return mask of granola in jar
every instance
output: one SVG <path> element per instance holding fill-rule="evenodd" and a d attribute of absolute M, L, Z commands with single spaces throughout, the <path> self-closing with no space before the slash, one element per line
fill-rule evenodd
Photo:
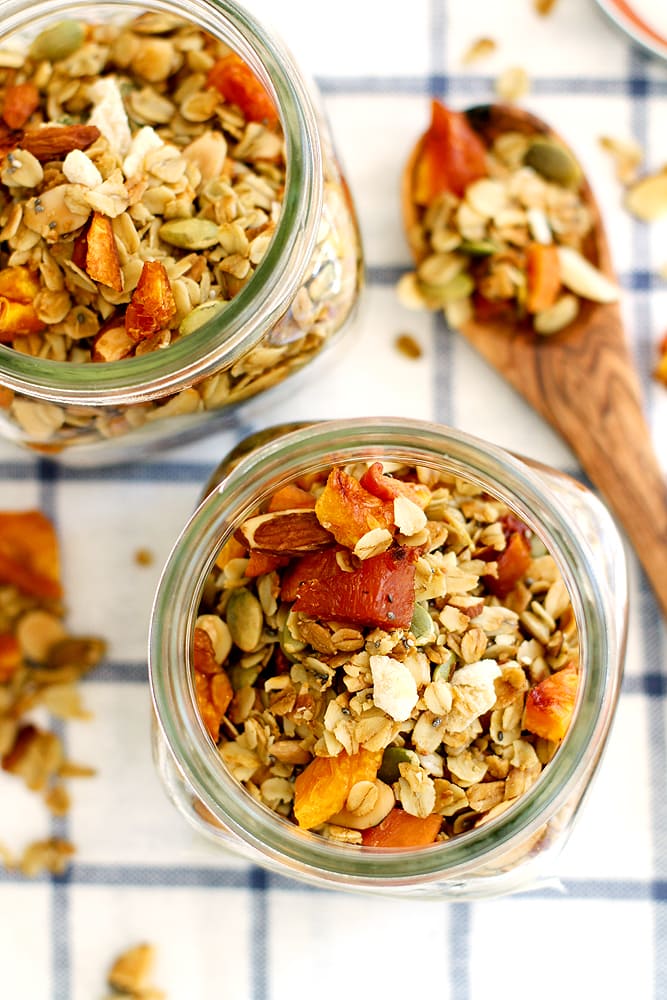
<path fill-rule="evenodd" d="M 579 636 L 571 601 L 554 559 L 523 522 L 502 502 L 473 483 L 448 473 L 406 464 L 364 460 L 305 475 L 275 491 L 226 541 L 204 586 L 193 635 L 193 685 L 202 721 L 228 770 L 256 800 L 294 824 L 330 840 L 369 847 L 418 847 L 449 840 L 499 815 L 530 789 L 554 756 L 570 725 L 579 685 Z"/>
<path fill-rule="evenodd" d="M 361 252 L 353 205 L 324 128 L 310 107 L 283 131 L 282 102 L 300 98 L 269 86 L 221 36 L 177 14 L 181 6 L 174 0 L 172 13 L 147 11 L 129 20 L 105 19 L 101 4 L 99 21 L 64 19 L 41 29 L 25 52 L 6 39 L 0 43 L 0 412 L 7 436 L 46 451 L 118 437 L 169 417 L 204 416 L 270 388 L 314 358 L 350 318 L 360 291 Z M 322 164 L 318 164 L 312 129 L 322 132 Z M 295 127 L 305 130 L 295 143 Z"/>

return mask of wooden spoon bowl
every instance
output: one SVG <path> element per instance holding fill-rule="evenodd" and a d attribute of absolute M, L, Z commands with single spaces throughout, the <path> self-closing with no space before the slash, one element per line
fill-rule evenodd
<path fill-rule="evenodd" d="M 627 344 L 619 302 L 599 303 L 582 300 L 578 317 L 567 327 L 555 335 L 539 336 L 523 325 L 502 317 L 483 321 L 471 319 L 458 330 L 522 397 L 562 435 L 626 532 L 653 587 L 662 611 L 667 617 L 667 487 L 654 451 L 645 417 L 639 381 Z M 544 122 L 520 108 L 486 104 L 466 111 L 469 123 L 488 146 L 498 134 L 510 131 L 547 135 L 566 145 Z M 589 183 L 583 176 L 579 193 L 592 214 L 593 226 L 583 253 L 604 275 L 616 281 L 603 222 Z M 412 199 L 414 169 L 420 152 L 421 139 L 416 145 L 404 170 L 401 196 L 405 231 L 417 263 L 423 254 L 412 236 L 419 221 L 419 211 Z"/>

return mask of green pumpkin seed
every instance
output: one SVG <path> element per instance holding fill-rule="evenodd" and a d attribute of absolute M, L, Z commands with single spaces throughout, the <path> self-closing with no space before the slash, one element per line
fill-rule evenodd
<path fill-rule="evenodd" d="M 201 250 L 209 248 L 219 243 L 219 226 L 211 220 L 195 218 L 169 220 L 160 227 L 159 236 L 163 241 L 179 248 L 191 250 Z"/>
<path fill-rule="evenodd" d="M 444 657 L 443 662 L 439 664 L 434 668 L 432 676 L 432 681 L 438 681 L 440 680 L 449 681 L 456 665 L 456 656 L 451 650 L 447 650 Z"/>
<path fill-rule="evenodd" d="M 30 48 L 30 55 L 33 59 L 54 62 L 66 58 L 80 48 L 85 38 L 85 31 L 84 26 L 81 22 L 67 19 L 59 22 L 44 30 L 36 36 Z"/>
<path fill-rule="evenodd" d="M 261 663 L 251 667 L 244 667 L 239 664 L 235 664 L 227 671 L 234 691 L 238 691 L 245 687 L 252 687 L 257 680 L 262 668 Z"/>
<path fill-rule="evenodd" d="M 459 246 L 460 250 L 473 256 L 488 256 L 497 252 L 498 248 L 495 244 L 488 240 L 463 240 Z"/>
<path fill-rule="evenodd" d="M 566 187 L 575 187 L 580 183 L 582 175 L 580 167 L 568 151 L 561 145 L 549 139 L 541 137 L 533 140 L 524 155 L 524 163 L 534 169 L 546 179 Z"/>
<path fill-rule="evenodd" d="M 196 307 L 188 314 L 184 317 L 179 326 L 179 333 L 183 336 L 189 335 L 209 321 L 222 313 L 227 303 L 218 299 L 212 299 Z"/>
<path fill-rule="evenodd" d="M 255 649 L 260 642 L 264 621 L 264 617 L 260 602 L 255 595 L 245 588 L 239 588 L 231 592 L 226 609 L 226 618 L 234 644 L 246 653 Z"/>
<path fill-rule="evenodd" d="M 433 620 L 425 607 L 420 603 L 415 604 L 412 620 L 410 626 L 410 631 L 414 637 L 417 645 L 425 645 L 432 641 L 436 638 L 436 629 Z"/>
<path fill-rule="evenodd" d="M 399 764 L 408 762 L 419 763 L 418 755 L 413 751 L 400 747 L 390 746 L 384 749 L 382 762 L 377 775 L 378 779 L 390 785 L 399 779 L 400 775 L 399 768 Z"/>
<path fill-rule="evenodd" d="M 306 643 L 296 639 L 290 630 L 286 621 L 280 632 L 279 640 L 280 648 L 287 658 L 292 662 L 296 662 L 298 658 L 297 654 L 306 649 Z"/>

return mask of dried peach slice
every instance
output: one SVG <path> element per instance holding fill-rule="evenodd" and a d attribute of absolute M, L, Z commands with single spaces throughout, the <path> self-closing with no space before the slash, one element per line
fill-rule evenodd
<path fill-rule="evenodd" d="M 248 121 L 264 122 L 268 127 L 278 124 L 278 114 L 272 99 L 260 81 L 241 57 L 232 52 L 219 59 L 210 69 L 207 80 L 208 86 L 216 88 L 228 102 L 237 105 Z"/>
<path fill-rule="evenodd" d="M 578 672 L 574 665 L 568 663 L 566 667 L 547 677 L 532 688 L 527 696 L 524 715 L 524 725 L 526 729 L 538 736 L 554 742 L 561 742 L 567 731 L 572 717 L 578 689 Z"/>
<path fill-rule="evenodd" d="M 402 848 L 422 847 L 431 844 L 436 840 L 442 824 L 442 817 L 437 814 L 432 814 L 424 818 L 414 816 L 399 807 L 393 809 L 381 823 L 376 826 L 362 832 L 362 841 L 365 847 Z"/>
<path fill-rule="evenodd" d="M 58 599 L 62 593 L 58 544 L 54 528 L 50 520 L 39 511 L 21 512 L 0 512 L 0 582 L 12 584 L 25 593 L 48 599 Z"/>
<path fill-rule="evenodd" d="M 122 292 L 124 284 L 120 261 L 111 219 L 99 212 L 94 212 L 85 234 L 81 238 L 83 242 L 83 254 L 81 247 L 77 247 L 77 264 L 79 255 L 83 257 L 82 267 L 90 278 L 118 292 Z"/>
<path fill-rule="evenodd" d="M 144 262 L 139 280 L 126 311 L 125 320 L 126 331 L 136 341 L 143 340 L 167 326 L 177 309 L 170 283 L 165 267 L 160 261 L 150 260 Z"/>
<path fill-rule="evenodd" d="M 319 522 L 332 533 L 338 543 L 353 550 L 359 539 L 369 531 L 376 528 L 385 528 L 393 533 L 395 529 L 393 500 L 382 499 L 365 489 L 356 478 L 339 467 L 335 467 L 330 473 L 325 487 L 317 501 L 315 509 Z"/>
<path fill-rule="evenodd" d="M 363 748 L 355 754 L 350 755 L 343 751 L 335 757 L 315 757 L 297 777 L 295 783 L 294 814 L 300 827 L 306 829 L 316 828 L 343 809 L 351 788 L 358 781 L 375 779 L 382 759 L 382 751 L 369 751 Z"/>

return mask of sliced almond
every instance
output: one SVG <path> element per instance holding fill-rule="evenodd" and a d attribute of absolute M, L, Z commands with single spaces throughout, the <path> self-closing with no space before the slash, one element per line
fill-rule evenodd
<path fill-rule="evenodd" d="M 563 285 L 580 296 L 597 302 L 608 303 L 617 301 L 620 296 L 619 287 L 605 276 L 577 251 L 567 246 L 557 246 L 561 270 L 561 280 Z"/>

